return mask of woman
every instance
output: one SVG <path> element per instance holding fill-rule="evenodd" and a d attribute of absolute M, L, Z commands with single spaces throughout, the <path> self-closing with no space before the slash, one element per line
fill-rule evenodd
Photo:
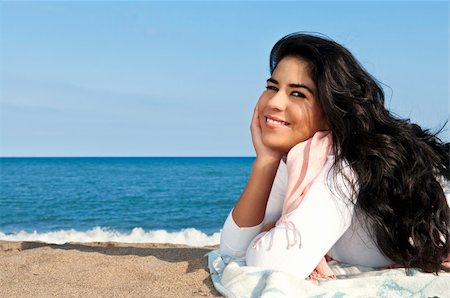
<path fill-rule="evenodd" d="M 362 68 L 350 52 L 336 42 L 317 36 L 299 33 L 294 33 L 279 40 L 272 49 L 270 57 L 271 76 L 256 106 L 251 124 L 252 139 L 256 154 L 250 177 L 242 194 L 224 224 L 221 241 L 221 252 L 237 257 L 245 257 L 248 265 L 290 272 L 301 278 L 334 278 L 326 264 L 325 255 L 339 261 L 357 265 L 376 267 L 394 266 L 417 267 L 426 272 L 438 272 L 450 252 L 450 220 L 448 180 L 450 175 L 449 143 L 443 143 L 437 136 L 408 121 L 395 118 L 384 106 L 384 94 L 377 82 Z"/>

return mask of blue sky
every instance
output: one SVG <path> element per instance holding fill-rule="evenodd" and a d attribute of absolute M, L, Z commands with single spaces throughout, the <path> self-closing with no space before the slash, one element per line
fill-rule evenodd
<path fill-rule="evenodd" d="M 371 74 L 386 85 L 386 106 L 395 113 L 428 128 L 436 129 L 449 118 L 449 5 L 447 1 L 435 2 L 339 2 L 250 2 L 0 2 L 0 156 L 254 156 L 249 133 L 249 124 L 254 106 L 269 74 L 268 58 L 271 47 L 282 36 L 297 31 L 310 31 L 323 33 L 346 46 Z M 450 141 L 450 127 L 440 137 Z"/>

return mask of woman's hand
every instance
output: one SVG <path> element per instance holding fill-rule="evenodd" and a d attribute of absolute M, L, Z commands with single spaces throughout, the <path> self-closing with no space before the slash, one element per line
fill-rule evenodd
<path fill-rule="evenodd" d="M 258 103 L 254 109 L 254 113 L 252 119 L 250 128 L 251 132 L 253 145 L 255 149 L 256 155 L 257 160 L 264 160 L 278 162 L 282 159 L 283 153 L 270 148 L 263 143 L 262 138 L 262 133 L 258 108 Z"/>

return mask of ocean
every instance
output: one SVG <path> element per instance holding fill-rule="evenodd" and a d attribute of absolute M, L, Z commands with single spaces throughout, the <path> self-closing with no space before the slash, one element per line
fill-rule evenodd
<path fill-rule="evenodd" d="M 195 246 L 214 245 L 219 243 L 221 228 L 227 216 L 243 189 L 248 178 L 254 157 L 136 157 L 123 158 L 115 157 L 85 158 L 0 158 L 0 240 L 41 241 L 50 243 L 111 241 L 140 243 L 145 242 L 186 244 Z"/>

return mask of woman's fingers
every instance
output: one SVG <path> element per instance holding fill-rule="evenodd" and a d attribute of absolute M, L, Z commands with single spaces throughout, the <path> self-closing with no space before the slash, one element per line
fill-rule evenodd
<path fill-rule="evenodd" d="M 256 105 L 254 111 L 250 128 L 251 129 L 251 133 L 254 146 L 256 150 L 258 149 L 257 147 L 261 146 L 261 127 L 259 121 L 259 116 L 258 105 Z"/>
<path fill-rule="evenodd" d="M 257 158 L 263 159 L 268 158 L 271 160 L 280 160 L 282 155 L 281 153 L 265 145 L 262 140 L 262 129 L 260 121 L 260 116 L 258 108 L 258 103 L 255 107 L 254 112 L 252 119 L 251 126 L 251 133 L 253 145 L 256 153 Z"/>
<path fill-rule="evenodd" d="M 251 124 L 251 129 L 253 129 L 253 127 L 260 127 L 259 119 L 259 115 L 258 106 L 257 104 L 254 109 L 254 111 Z"/>

